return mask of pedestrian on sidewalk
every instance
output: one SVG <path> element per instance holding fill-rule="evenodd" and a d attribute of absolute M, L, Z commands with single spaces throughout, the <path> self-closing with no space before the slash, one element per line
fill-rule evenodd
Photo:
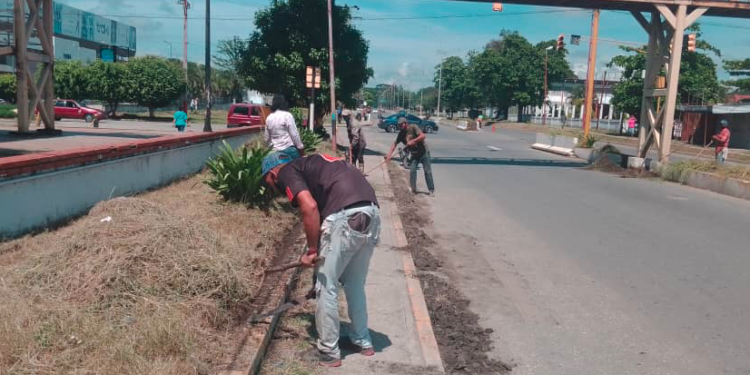
<path fill-rule="evenodd" d="M 293 159 L 297 158 L 304 155 L 304 146 L 302 142 L 293 116 L 289 111 L 288 103 L 283 95 L 278 94 L 273 97 L 271 108 L 272 112 L 266 119 L 266 124 L 264 134 L 265 143 L 275 151 L 284 152 Z"/>
<path fill-rule="evenodd" d="M 731 137 L 731 133 L 729 129 L 729 122 L 725 119 L 720 120 L 720 129 L 719 133 L 711 137 L 716 142 L 716 150 L 715 148 L 716 158 L 716 163 L 721 165 L 725 163 L 726 159 L 728 158 L 729 148 L 729 142 Z"/>
<path fill-rule="evenodd" d="M 350 143 L 352 139 L 352 129 L 351 116 L 351 112 L 348 108 L 344 108 L 342 111 L 342 116 L 345 122 L 348 136 Z"/>
<path fill-rule="evenodd" d="M 405 117 L 402 116 L 398 118 L 398 124 L 401 130 L 390 150 L 385 158 L 389 163 L 398 143 L 403 143 L 411 154 L 410 173 L 410 185 L 412 193 L 417 193 L 416 186 L 418 164 L 422 163 L 426 182 L 430 196 L 434 196 L 435 189 L 431 167 L 430 153 L 425 141 L 426 135 L 417 125 L 409 124 Z"/>
<path fill-rule="evenodd" d="M 628 136 L 634 136 L 635 132 L 636 122 L 636 120 L 635 116 L 631 114 L 628 120 Z"/>
<path fill-rule="evenodd" d="M 182 109 L 178 107 L 176 112 L 174 114 L 173 119 L 173 123 L 176 128 L 177 128 L 178 132 L 184 132 L 185 128 L 186 127 L 188 123 L 188 119 L 187 115 Z"/>
<path fill-rule="evenodd" d="M 366 147 L 366 142 L 362 126 L 358 126 L 353 129 L 352 135 L 352 157 L 352 162 L 356 167 L 359 163 L 359 168 L 362 173 L 365 174 L 364 159 L 364 155 Z"/>
<path fill-rule="evenodd" d="M 326 260 L 317 265 L 317 293 L 316 326 L 318 334 L 317 348 L 309 352 L 322 366 L 341 367 L 341 354 L 339 346 L 339 336 L 340 326 L 338 304 L 338 292 L 341 284 L 345 293 L 352 327 L 349 336 L 351 342 L 359 348 L 362 355 L 371 356 L 375 353 L 368 327 L 368 319 L 365 289 L 365 283 L 371 258 L 379 237 L 381 223 L 377 199 L 373 188 L 356 168 L 342 159 L 318 154 L 293 160 L 283 153 L 276 152 L 264 158 L 262 169 L 265 183 L 277 193 L 285 192 L 292 205 L 299 208 L 307 241 L 308 251 L 301 259 L 302 266 L 313 267 L 320 256 Z"/>

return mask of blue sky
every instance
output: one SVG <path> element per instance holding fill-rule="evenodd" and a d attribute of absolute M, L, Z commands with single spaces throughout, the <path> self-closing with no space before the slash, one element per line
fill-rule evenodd
<path fill-rule="evenodd" d="M 361 9 L 354 14 L 361 18 L 354 21 L 370 42 L 370 65 L 376 73 L 369 85 L 380 83 L 399 83 L 411 89 L 431 85 L 434 68 L 443 56 L 457 55 L 464 57 L 468 51 L 480 49 L 503 29 L 516 30 L 533 42 L 555 38 L 561 33 L 565 34 L 567 44 L 572 33 L 587 37 L 590 33 L 591 12 L 585 10 L 527 6 L 506 4 L 502 13 L 492 13 L 491 4 L 443 0 L 338 0 L 337 4 L 357 5 Z M 172 54 L 176 57 L 182 56 L 182 11 L 176 0 L 56 0 L 63 3 L 135 26 L 138 33 L 138 55 L 151 54 L 168 56 L 170 52 L 168 42 L 172 44 Z M 252 17 L 255 11 L 268 5 L 269 0 L 212 0 L 212 43 L 237 35 L 245 37 L 253 31 Z M 721 50 L 724 58 L 750 58 L 750 20 L 704 17 L 699 20 L 703 25 L 703 37 Z M 647 35 L 628 13 L 602 12 L 600 24 L 600 38 L 640 43 L 647 43 Z M 205 0 L 194 1 L 190 14 L 188 55 L 191 61 L 204 61 L 204 31 Z M 582 42 L 580 46 L 568 45 L 570 66 L 581 77 L 585 76 L 588 42 Z M 616 44 L 600 41 L 597 62 L 597 78 L 607 69 L 603 66 L 618 52 Z M 409 19 L 386 19 L 392 18 L 439 17 L 457 15 L 478 15 L 474 17 Z M 607 76 L 618 78 L 618 73 L 610 68 Z"/>

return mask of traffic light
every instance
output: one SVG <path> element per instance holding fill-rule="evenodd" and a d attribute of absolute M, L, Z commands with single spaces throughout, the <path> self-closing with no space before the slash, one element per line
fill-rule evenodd
<path fill-rule="evenodd" d="M 502 12 L 503 8 L 503 7 L 502 3 L 495 2 L 494 4 L 493 2 L 493 6 L 492 8 L 493 12 Z"/>
<path fill-rule="evenodd" d="M 565 38 L 564 34 L 560 34 L 557 39 L 556 50 L 558 50 L 558 51 L 563 49 L 565 44 L 564 42 L 564 38 Z"/>
<path fill-rule="evenodd" d="M 692 33 L 687 35 L 687 50 L 690 52 L 695 52 L 696 50 L 696 33 Z"/>
<path fill-rule="evenodd" d="M 580 35 L 574 35 L 576 34 L 572 35 L 571 36 L 571 44 L 574 45 L 580 45 L 581 37 Z"/>

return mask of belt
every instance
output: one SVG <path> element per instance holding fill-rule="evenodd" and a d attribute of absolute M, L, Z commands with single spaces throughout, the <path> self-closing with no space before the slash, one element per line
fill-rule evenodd
<path fill-rule="evenodd" d="M 345 210 L 364 207 L 375 205 L 375 203 L 370 201 L 360 201 L 347 206 L 342 210 Z"/>

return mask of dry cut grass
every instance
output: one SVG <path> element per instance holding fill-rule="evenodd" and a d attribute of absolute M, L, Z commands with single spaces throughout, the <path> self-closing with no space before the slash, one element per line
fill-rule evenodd
<path fill-rule="evenodd" d="M 197 176 L 135 198 L 120 198 L 100 203 L 85 216 L 60 229 L 0 244 L 0 374 L 208 374 L 221 367 L 231 345 L 233 329 L 245 314 L 245 308 L 260 283 L 260 276 L 275 242 L 285 236 L 296 220 L 293 213 L 276 210 L 264 212 L 240 206 L 221 203 L 201 181 L 205 176 Z"/>
<path fill-rule="evenodd" d="M 697 160 L 692 159 L 690 160 L 684 160 L 670 163 L 665 167 L 663 167 L 661 172 L 662 178 L 671 181 L 682 183 L 686 183 L 689 176 L 690 172 L 695 171 L 707 172 L 728 178 L 734 178 L 747 181 L 750 181 L 750 169 L 743 166 L 719 165 L 714 162 Z"/>

